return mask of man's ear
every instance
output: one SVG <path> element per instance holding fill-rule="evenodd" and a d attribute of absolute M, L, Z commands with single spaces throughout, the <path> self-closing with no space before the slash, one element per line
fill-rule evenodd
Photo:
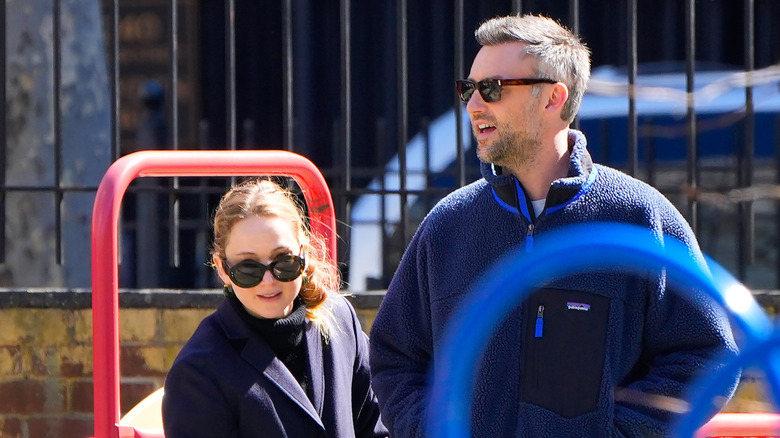
<path fill-rule="evenodd" d="M 563 82 L 558 82 L 552 85 L 552 91 L 550 92 L 546 107 L 545 108 L 546 110 L 555 112 L 559 113 L 562 111 L 563 107 L 569 96 L 569 92 L 568 88 Z"/>
<path fill-rule="evenodd" d="M 219 277 L 222 282 L 226 285 L 231 284 L 230 278 L 224 270 L 222 260 L 217 254 L 213 254 L 213 263 Z"/>

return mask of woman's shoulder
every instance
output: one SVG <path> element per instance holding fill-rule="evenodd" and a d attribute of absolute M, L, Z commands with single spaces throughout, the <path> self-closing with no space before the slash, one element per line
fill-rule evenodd
<path fill-rule="evenodd" d="M 222 350 L 230 346 L 223 330 L 221 330 L 218 322 L 216 313 L 212 313 L 201 321 L 201 322 L 194 332 L 184 345 L 178 355 L 177 361 L 184 360 L 188 361 L 212 358 L 223 353 Z"/>
<path fill-rule="evenodd" d="M 334 292 L 329 292 L 325 302 L 332 313 L 338 320 L 344 320 L 348 321 L 352 319 L 355 312 L 352 305 L 345 294 Z"/>
<path fill-rule="evenodd" d="M 354 338 L 358 332 L 362 330 L 360 321 L 353 306 L 345 294 L 330 292 L 324 304 L 327 310 L 326 317 L 329 321 L 328 327 L 329 336 L 340 335 L 347 335 L 351 338 Z"/>

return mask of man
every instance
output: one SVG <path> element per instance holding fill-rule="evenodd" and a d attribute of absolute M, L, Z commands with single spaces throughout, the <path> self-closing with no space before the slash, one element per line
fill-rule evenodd
<path fill-rule="evenodd" d="M 575 35 L 548 18 L 529 15 L 494 18 L 481 25 L 475 33 L 481 48 L 474 59 L 468 80 L 457 81 L 457 90 L 470 115 L 484 178 L 448 195 L 427 215 L 407 249 L 370 332 L 372 383 L 380 403 L 382 417 L 394 438 L 423 436 L 430 368 L 449 318 L 477 279 L 504 254 L 521 244 L 532 251 L 534 236 L 571 224 L 589 222 L 619 222 L 639 225 L 658 236 L 668 235 L 687 243 L 693 255 L 701 254 L 691 229 L 674 206 L 655 189 L 622 173 L 591 162 L 583 133 L 568 128 L 578 111 L 590 74 L 589 51 Z M 664 272 L 646 276 L 604 269 L 557 279 L 539 287 L 513 314 L 500 324 L 479 365 L 472 399 L 472 437 L 662 436 L 668 434 L 679 403 L 671 403 L 685 398 L 686 386 L 699 371 L 716 369 L 724 358 L 734 357 L 737 349 L 724 314 L 704 304 L 694 304 L 678 293 L 667 293 Z M 564 336 L 551 335 L 553 326 L 564 327 Z M 544 334 L 536 330 L 536 319 L 543 319 Z"/>

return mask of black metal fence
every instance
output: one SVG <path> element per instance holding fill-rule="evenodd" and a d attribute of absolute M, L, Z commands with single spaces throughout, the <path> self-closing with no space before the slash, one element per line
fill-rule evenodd
<path fill-rule="evenodd" d="M 780 207 L 777 203 L 780 180 L 780 101 L 778 97 L 780 50 L 780 4 L 773 0 L 685 0 L 580 2 L 576 0 L 369 2 L 319 2 L 215 0 L 104 0 L 101 7 L 110 117 L 109 138 L 104 146 L 111 161 L 136 149 L 286 149 L 306 155 L 320 167 L 331 187 L 340 222 L 339 261 L 354 291 L 386 288 L 403 250 L 425 212 L 446 193 L 479 177 L 465 115 L 453 92 L 453 80 L 465 76 L 477 47 L 470 34 L 481 20 L 516 11 L 549 14 L 582 35 L 593 51 L 594 80 L 576 125 L 586 133 L 595 159 L 651 182 L 671 198 L 694 226 L 704 250 L 753 288 L 777 288 L 780 284 Z M 123 209 L 120 286 L 200 288 L 216 286 L 206 264 L 210 233 L 208 222 L 214 203 L 232 181 L 213 177 L 134 182 Z M 66 193 L 94 193 L 97 185 L 65 183 L 69 163 L 62 156 L 63 113 L 62 38 L 73 31 L 73 3 L 53 0 L 51 6 L 52 109 L 54 174 L 50 184 L 21 184 L 6 178 L 10 162 L 7 122 L 14 95 L 6 92 L 8 61 L 14 49 L 1 40 L 0 84 L 6 97 L 0 135 L 0 286 L 28 287 L 22 267 L 1 276 L 12 244 L 25 237 L 7 231 L 12 194 L 41 193 L 53 202 L 53 265 L 77 263 L 63 247 L 63 212 L 68 210 Z M 4 2 L 0 7 L 2 21 L 16 20 Z"/>

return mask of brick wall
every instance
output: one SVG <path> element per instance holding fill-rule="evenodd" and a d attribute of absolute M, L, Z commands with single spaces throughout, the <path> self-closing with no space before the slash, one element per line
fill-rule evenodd
<path fill-rule="evenodd" d="M 0 438 L 86 438 L 93 434 L 92 329 L 91 295 L 86 292 L 52 293 L 0 291 Z M 120 371 L 122 378 L 120 393 L 121 413 L 125 413 L 145 397 L 163 385 L 165 376 L 179 350 L 203 318 L 212 312 L 221 300 L 221 293 L 150 293 L 120 294 Z M 361 299 L 353 300 L 364 327 L 369 327 L 376 312 L 375 308 L 361 308 Z"/>
<path fill-rule="evenodd" d="M 0 425 L 0 436 L 24 438 L 42 437 L 81 438 L 91 436 L 93 427 L 92 346 L 92 310 L 14 308 L 0 310 Z M 121 412 L 126 412 L 139 401 L 162 385 L 167 371 L 184 341 L 189 337 L 200 320 L 209 313 L 211 309 L 121 309 L 120 314 L 121 366 L 122 383 L 121 392 Z"/>
<path fill-rule="evenodd" d="M 25 291 L 14 292 L 0 291 L 0 438 L 89 438 L 93 433 L 92 329 L 91 295 L 87 292 L 65 292 L 44 293 Z M 125 413 L 142 399 L 163 385 L 166 373 L 179 350 L 205 316 L 212 312 L 222 298 L 220 293 L 189 293 L 178 291 L 156 291 L 120 294 L 121 412 Z M 767 401 L 762 374 L 750 370 L 744 375 L 736 396 L 723 411 L 732 412 L 775 412 L 773 405 Z M 383 295 L 362 295 L 351 297 L 365 331 L 369 330 Z M 759 300 L 770 315 L 776 314 L 780 297 L 766 295 Z"/>

